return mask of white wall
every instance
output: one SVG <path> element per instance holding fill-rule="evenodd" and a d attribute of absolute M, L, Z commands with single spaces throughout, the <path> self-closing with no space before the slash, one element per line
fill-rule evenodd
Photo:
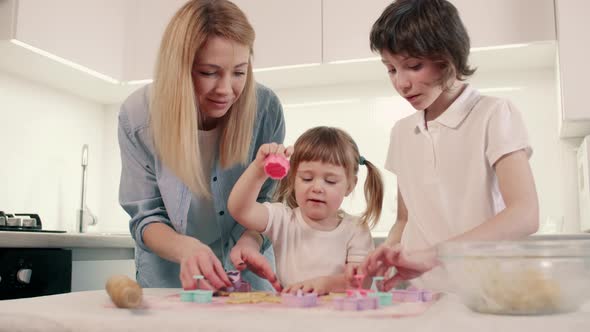
<path fill-rule="evenodd" d="M 486 94 L 510 98 L 522 113 L 529 132 L 530 139 L 534 152 L 530 162 L 535 177 L 540 203 L 541 222 L 564 219 L 563 232 L 579 232 L 577 205 L 570 204 L 577 201 L 575 182 L 575 143 L 559 140 L 557 127 L 558 107 L 556 92 L 556 79 L 552 68 L 531 71 L 511 72 L 479 73 L 472 79 L 472 83 Z M 329 125 L 341 127 L 346 130 L 356 139 L 362 154 L 368 159 L 380 166 L 384 164 L 389 137 L 389 131 L 397 119 L 412 113 L 413 109 L 407 102 L 398 96 L 386 81 L 283 90 L 277 91 L 285 108 L 287 131 L 286 143 L 291 144 L 307 128 L 318 125 Z M 395 195 L 396 191 L 396 177 L 381 168 L 386 180 L 385 208 L 380 224 L 374 229 L 375 234 L 383 235 L 388 231 L 394 221 L 396 213 Z M 357 185 L 357 189 L 351 198 L 346 201 L 345 208 L 350 212 L 360 212 L 364 207 L 364 198 L 361 185 Z M 364 183 L 365 171 L 362 166 L 358 184 Z"/>
<path fill-rule="evenodd" d="M 89 144 L 89 157 L 87 203 L 90 208 L 99 215 L 100 190 L 102 175 L 103 146 L 104 134 L 102 127 L 104 112 L 102 105 L 15 77 L 9 76 L 0 72 L 0 152 L 0 210 L 7 212 L 40 213 L 44 229 L 58 229 L 71 230 L 75 228 L 76 212 L 80 204 L 81 182 L 81 152 L 83 143 Z"/>
<path fill-rule="evenodd" d="M 121 163 L 117 135 L 117 116 L 119 111 L 120 105 L 110 105 L 105 108 L 103 127 L 105 140 L 103 145 L 105 157 L 102 164 L 102 169 L 105 181 L 103 181 L 101 199 L 101 211 L 103 220 L 100 224 L 100 231 L 105 232 L 121 232 L 128 233 L 129 229 L 128 225 L 129 217 L 126 213 L 120 206 L 118 202 L 119 181 L 121 172 Z"/>

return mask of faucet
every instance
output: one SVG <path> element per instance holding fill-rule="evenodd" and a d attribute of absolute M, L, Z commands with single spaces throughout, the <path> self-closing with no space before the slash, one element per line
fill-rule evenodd
<path fill-rule="evenodd" d="M 97 225 L 97 218 L 90 210 L 86 205 L 86 190 L 88 158 L 88 144 L 84 144 L 82 150 L 82 180 L 81 197 L 80 208 L 77 212 L 77 228 L 78 232 L 82 233 L 86 232 L 87 225 Z"/>

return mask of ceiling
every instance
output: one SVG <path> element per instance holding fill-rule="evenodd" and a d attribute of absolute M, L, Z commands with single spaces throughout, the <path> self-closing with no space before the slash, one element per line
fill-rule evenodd
<path fill-rule="evenodd" d="M 104 104 L 116 104 L 121 102 L 133 91 L 140 87 L 140 85 L 117 84 L 109 83 L 3 40 L 0 44 L 0 71 L 4 72 L 61 90 Z M 341 64 L 324 64 L 311 67 L 255 72 L 256 80 L 273 89 L 281 89 L 371 81 L 375 82 L 388 80 L 384 67 L 378 58 L 371 61 Z M 555 42 L 531 43 L 521 47 L 481 50 L 472 52 L 470 60 L 471 65 L 478 67 L 478 73 L 513 70 L 529 70 L 539 68 L 555 68 L 556 47 Z"/>

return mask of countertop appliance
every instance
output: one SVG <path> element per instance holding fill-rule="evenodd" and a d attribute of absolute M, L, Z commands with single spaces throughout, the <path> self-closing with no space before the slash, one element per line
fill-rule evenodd
<path fill-rule="evenodd" d="M 8 231 L 31 232 L 61 233 L 65 233 L 65 230 L 49 230 L 43 229 L 41 219 L 38 214 L 30 213 L 17 213 L 11 214 L 0 211 L 0 231 Z"/>

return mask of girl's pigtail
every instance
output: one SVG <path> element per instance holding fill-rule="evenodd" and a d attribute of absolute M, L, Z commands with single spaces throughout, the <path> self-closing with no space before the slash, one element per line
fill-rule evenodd
<path fill-rule="evenodd" d="M 362 159 L 362 164 L 367 167 L 367 175 L 364 186 L 364 192 L 367 209 L 361 216 L 361 221 L 365 224 L 369 225 L 370 229 L 376 226 L 380 218 L 382 210 L 384 193 L 384 188 L 382 178 L 379 170 L 375 165 L 363 158 Z"/>

